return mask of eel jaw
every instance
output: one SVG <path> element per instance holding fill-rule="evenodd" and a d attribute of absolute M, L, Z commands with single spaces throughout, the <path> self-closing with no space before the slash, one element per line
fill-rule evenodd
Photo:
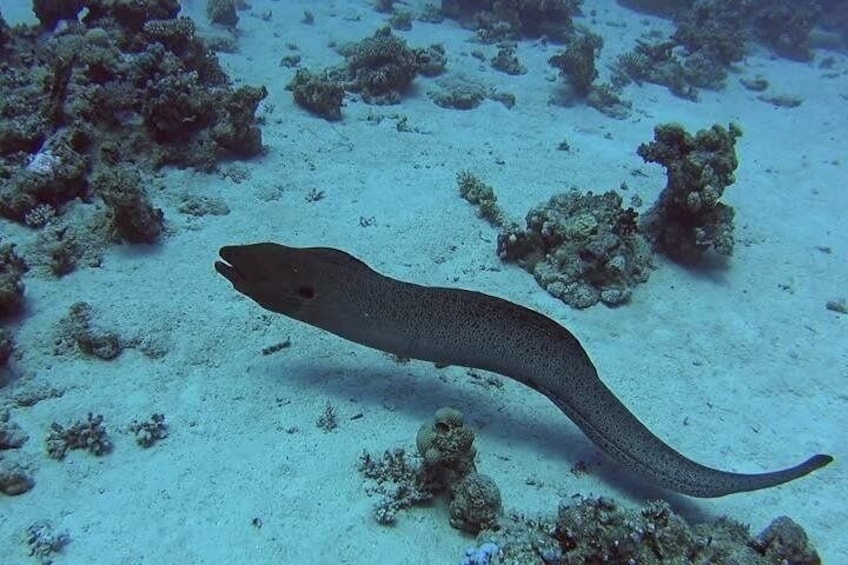
<path fill-rule="evenodd" d="M 232 283 L 235 284 L 234 279 L 239 276 L 240 276 L 235 269 L 231 266 L 221 261 L 215 261 L 214 265 L 216 270 L 219 274 L 223 276 Z"/>
<path fill-rule="evenodd" d="M 248 281 L 244 274 L 235 266 L 237 257 L 238 247 L 234 246 L 229 246 L 220 248 L 219 253 L 222 261 L 215 261 L 214 265 L 217 272 L 228 280 L 237 290 L 241 290 Z"/>

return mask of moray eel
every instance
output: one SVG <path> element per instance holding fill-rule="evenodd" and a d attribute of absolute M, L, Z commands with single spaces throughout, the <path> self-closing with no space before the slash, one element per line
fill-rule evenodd
<path fill-rule="evenodd" d="M 270 243 L 222 247 L 214 268 L 240 292 L 265 308 L 325 330 L 351 341 L 402 357 L 485 370 L 507 376 L 545 395 L 603 450 L 623 466 L 662 487 L 694 497 L 714 497 L 772 487 L 809 474 L 833 461 L 829 455 L 816 455 L 794 467 L 767 473 L 747 474 L 728 472 L 698 464 L 668 446 L 635 417 L 602 381 L 589 356 L 574 335 L 554 321 L 530 309 L 490 295 L 460 289 L 423 286 L 392 279 L 377 272 L 353 256 L 332 248 L 296 248 Z"/>

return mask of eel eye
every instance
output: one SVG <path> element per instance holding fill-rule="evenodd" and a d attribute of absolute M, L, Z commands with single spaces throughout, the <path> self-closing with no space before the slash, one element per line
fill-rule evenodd
<path fill-rule="evenodd" d="M 310 299 L 314 298 L 315 294 L 315 289 L 310 286 L 302 286 L 297 289 L 297 294 L 301 297 L 306 299 Z"/>

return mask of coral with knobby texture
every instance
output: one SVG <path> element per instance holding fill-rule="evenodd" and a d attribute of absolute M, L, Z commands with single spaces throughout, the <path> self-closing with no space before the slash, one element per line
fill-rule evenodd
<path fill-rule="evenodd" d="M 652 43 L 637 40 L 637 46 L 631 51 L 623 54 L 616 58 L 613 67 L 612 83 L 618 87 L 622 87 L 632 81 L 640 85 L 644 82 L 648 82 L 666 86 L 673 95 L 695 102 L 698 98 L 698 89 L 690 78 L 691 69 L 687 67 L 685 59 L 681 59 L 674 51 L 675 43 L 671 41 L 663 41 Z M 693 81 L 702 85 L 704 81 Z"/>
<path fill-rule="evenodd" d="M 428 95 L 434 103 L 443 108 L 462 110 L 468 110 L 478 107 L 490 94 L 491 90 L 476 80 L 457 74 L 441 78 L 436 82 L 437 88 L 429 91 Z"/>
<path fill-rule="evenodd" d="M 632 103 L 620 97 L 611 84 L 602 84 L 598 85 L 592 85 L 586 97 L 586 104 L 594 108 L 609 117 L 622 120 L 627 118 L 631 115 Z"/>
<path fill-rule="evenodd" d="M 423 458 L 424 464 L 432 478 L 439 483 L 448 486 L 476 471 L 475 461 L 476 450 L 473 446 L 474 434 L 472 430 L 464 426 L 464 417 L 460 411 L 452 408 L 441 408 L 436 412 L 431 420 L 421 425 L 416 438 L 416 442 L 419 453 Z"/>
<path fill-rule="evenodd" d="M 264 86 L 257 87 L 243 86 L 228 93 L 220 99 L 215 123 L 211 129 L 211 138 L 223 154 L 245 159 L 260 155 L 263 149 L 261 131 L 256 122 L 254 116 L 259 104 L 269 94 Z"/>
<path fill-rule="evenodd" d="M 719 3 L 714 0 L 696 0 L 688 11 L 681 17 L 672 39 L 689 53 L 699 52 L 725 66 L 740 61 L 745 55 L 747 38 L 744 19 L 739 17 L 739 14 L 729 9 L 727 3 Z"/>
<path fill-rule="evenodd" d="M 570 33 L 573 27 L 572 18 L 578 14 L 582 0 L 441 0 L 441 13 L 445 16 L 457 20 L 466 26 L 477 30 L 477 35 L 481 40 L 492 43 L 503 40 L 545 36 L 553 40 L 561 41 Z"/>
<path fill-rule="evenodd" d="M 9 410 L 2 410 L 0 413 L 0 450 L 19 448 L 30 438 L 17 423 L 11 421 Z"/>
<path fill-rule="evenodd" d="M 110 209 L 112 228 L 119 239 L 131 243 L 154 243 L 158 241 L 164 228 L 162 211 L 151 204 L 142 186 L 142 178 L 139 172 L 128 165 L 119 165 L 109 168 L 104 168 L 96 174 L 92 182 L 95 191 L 103 200 Z"/>
<path fill-rule="evenodd" d="M 371 37 L 366 38 L 341 50 L 347 61 L 347 67 L 344 71 L 348 84 L 347 89 L 360 93 L 365 102 L 377 104 L 398 104 L 402 96 L 410 87 L 418 72 L 419 64 L 418 57 L 415 51 L 408 47 L 404 40 L 394 35 L 388 26 L 379 30 Z"/>
<path fill-rule="evenodd" d="M 496 527 L 501 510 L 501 495 L 499 489 L 493 479 L 489 476 L 472 472 L 451 486 L 450 491 L 451 498 L 450 507 L 450 523 L 455 528 L 475 534 L 481 530 Z"/>
<path fill-rule="evenodd" d="M 262 153 L 261 139 L 254 113 L 265 94 L 264 88 L 233 88 L 214 55 L 196 34 L 194 22 L 179 16 L 180 0 L 82 0 L 81 21 L 44 42 L 25 25 L 8 30 L 4 59 L 7 65 L 0 77 L 5 103 L 0 121 L 0 214 L 20 222 L 36 204 L 49 203 L 61 216 L 62 204 L 77 196 L 84 196 L 88 162 L 113 164 L 124 160 L 155 167 L 171 164 L 209 170 L 223 157 L 249 158 Z M 45 88 L 33 88 L 33 77 L 43 76 Z M 77 155 L 68 152 L 55 139 L 59 136 Z M 79 174 L 72 175 L 81 161 L 84 166 Z"/>
<path fill-rule="evenodd" d="M 501 497 L 499 489 L 491 477 L 477 473 L 475 459 L 474 432 L 465 426 L 463 414 L 458 410 L 447 407 L 437 410 L 432 419 L 420 427 L 416 439 L 418 450 L 423 459 L 423 469 L 426 479 L 426 483 L 433 492 L 447 491 L 450 498 L 450 523 L 455 528 L 474 533 L 482 529 L 495 527 L 501 511 Z"/>
<path fill-rule="evenodd" d="M 60 21 L 67 20 L 76 21 L 77 15 L 82 9 L 85 3 L 85 0 L 32 0 L 32 11 L 35 16 L 47 30 L 53 30 Z"/>
<path fill-rule="evenodd" d="M 661 164 L 667 170 L 667 182 L 657 201 L 645 215 L 639 226 L 652 238 L 655 247 L 673 259 L 683 262 L 697 261 L 710 249 L 721 255 L 728 256 L 732 254 L 734 245 L 733 229 L 734 209 L 719 201 L 727 187 L 735 182 L 734 172 L 738 164 L 735 149 L 735 140 L 743 134 L 737 125 L 731 123 L 727 128 L 717 124 L 692 136 L 679 124 L 658 125 L 654 130 L 654 141 L 640 145 L 637 152 L 645 161 Z"/>
<path fill-rule="evenodd" d="M 526 215 L 526 229 L 506 218 L 497 201 L 494 189 L 469 172 L 463 171 L 457 175 L 460 196 L 478 207 L 478 214 L 499 230 L 497 249 L 501 260 L 516 262 L 535 277 L 538 283 L 550 293 L 573 307 L 586 308 L 601 301 L 610 306 L 628 302 L 634 286 L 647 281 L 652 269 L 651 247 L 647 239 L 641 234 L 637 221 L 638 214 L 631 208 L 623 209 L 621 196 L 612 190 L 600 196 L 575 190 L 553 196 L 545 205 L 537 206 Z"/>
<path fill-rule="evenodd" d="M 641 565 L 661 565 L 691 563 L 730 563 L 752 565 L 820 565 L 821 561 L 802 528 L 786 517 L 778 518 L 760 535 L 752 538 L 746 525 L 726 517 L 707 523 L 690 525 L 680 516 L 673 513 L 667 503 L 659 501 L 649 503 L 641 508 L 628 508 L 606 498 L 575 499 L 562 499 L 555 518 L 539 518 L 527 519 L 513 513 L 498 522 L 498 527 L 485 530 L 478 535 L 477 542 L 495 544 L 499 549 L 499 563 L 582 565 L 589 563 L 637 563 Z"/>
<path fill-rule="evenodd" d="M 429 77 L 437 76 L 444 72 L 447 60 L 442 45 L 432 45 L 426 48 L 410 48 L 404 40 L 394 35 L 390 27 L 385 27 L 376 31 L 373 36 L 341 47 L 338 51 L 346 58 L 346 65 L 313 72 L 304 69 L 298 70 L 293 79 L 286 87 L 293 92 L 296 103 L 314 113 L 328 120 L 337 120 L 341 118 L 341 108 L 345 91 L 359 93 L 365 103 L 383 105 L 398 104 L 411 87 L 414 80 L 418 74 Z"/>
<path fill-rule="evenodd" d="M 24 493 L 34 488 L 35 482 L 28 470 L 24 466 L 19 463 L 0 456 L 0 492 L 10 496 L 16 496 Z"/>
<path fill-rule="evenodd" d="M 159 42 L 171 52 L 177 54 L 185 54 L 194 48 L 196 30 L 196 26 L 193 20 L 187 17 L 180 17 L 175 19 L 153 20 L 145 22 L 142 28 L 143 33 L 146 38 L 152 42 Z"/>
<path fill-rule="evenodd" d="M 155 141 L 164 144 L 173 144 L 186 143 L 199 132 L 208 128 L 215 121 L 214 95 L 205 92 L 197 74 L 190 72 L 176 72 L 163 77 L 150 87 L 150 91 L 141 112 L 145 124 Z"/>
<path fill-rule="evenodd" d="M 84 6 L 88 12 L 83 18 L 83 22 L 88 26 L 100 25 L 107 20 L 114 20 L 120 27 L 133 32 L 141 30 L 145 23 L 151 20 L 164 20 L 176 18 L 181 9 L 180 0 L 84 0 Z"/>
<path fill-rule="evenodd" d="M 501 46 L 496 55 L 489 61 L 492 68 L 510 75 L 522 75 L 527 73 L 527 68 L 521 63 L 516 54 L 516 46 L 513 42 Z"/>
<path fill-rule="evenodd" d="M 696 0 L 676 11 L 677 28 L 670 39 L 649 43 L 639 40 L 633 50 L 620 56 L 616 62 L 614 81 L 621 85 L 631 80 L 640 84 L 645 81 L 666 86 L 675 96 L 697 101 L 699 88 L 715 90 L 723 88 L 730 66 L 744 57 L 751 34 L 750 11 L 751 3 L 720 2 L 715 0 Z"/>
<path fill-rule="evenodd" d="M 16 253 L 13 244 L 0 243 L 0 319 L 21 314 L 25 305 L 23 275 L 28 269 L 27 265 Z M 0 388 L 6 384 L 5 369 L 15 349 L 15 342 L 11 331 L 4 327 L 0 326 L 0 372 Z"/>
<path fill-rule="evenodd" d="M 558 512 L 555 535 L 571 559 L 589 562 L 600 557 L 617 562 L 644 562 L 648 557 L 645 553 L 651 551 L 653 545 L 659 555 L 669 555 L 686 538 L 687 526 L 684 520 L 671 512 L 666 504 L 654 503 L 637 513 L 620 507 L 609 498 L 585 499 L 576 505 L 561 504 Z M 650 536 L 651 544 L 645 544 L 644 536 Z"/>
<path fill-rule="evenodd" d="M 647 281 L 652 269 L 650 245 L 640 232 L 637 223 L 637 213 L 631 208 L 623 209 L 621 195 L 613 191 L 597 195 L 573 190 L 553 196 L 546 204 L 535 208 L 526 215 L 526 230 L 516 225 L 508 226 L 498 237 L 498 252 L 501 258 L 508 261 L 517 261 L 521 267 L 533 274 L 539 284 L 553 295 L 575 308 L 585 308 L 601 302 L 611 306 L 628 302 L 634 286 Z"/>
<path fill-rule="evenodd" d="M 0 327 L 0 371 L 6 366 L 14 351 L 15 347 L 13 336 L 6 328 Z M 0 388 L 6 384 L 6 382 L 1 373 L 0 376 Z"/>
<path fill-rule="evenodd" d="M 17 255 L 14 244 L 0 244 L 0 317 L 10 316 L 18 314 L 22 311 L 24 303 L 24 285 L 22 281 L 23 275 L 28 268 L 22 258 Z"/>
<path fill-rule="evenodd" d="M 433 77 L 441 75 L 444 72 L 447 65 L 447 59 L 443 45 L 438 44 L 434 44 L 427 47 L 413 49 L 417 62 L 417 70 L 420 75 L 427 77 Z"/>
<path fill-rule="evenodd" d="M 367 492 L 380 496 L 373 515 L 383 525 L 395 523 L 399 510 L 425 502 L 440 493 L 447 493 L 450 498 L 451 526 L 475 533 L 481 529 L 495 526 L 501 509 L 500 491 L 491 477 L 477 474 L 475 462 L 474 433 L 464 425 L 462 412 L 452 408 L 440 408 L 431 420 L 420 427 L 416 439 L 420 460 L 409 455 L 402 449 L 388 450 L 380 457 L 363 452 L 358 469 L 369 482 L 366 486 Z"/>
<path fill-rule="evenodd" d="M 217 24 L 229 27 L 235 27 L 238 22 L 238 15 L 236 9 L 236 0 L 207 0 L 207 15 L 211 23 Z"/>
<path fill-rule="evenodd" d="M 87 136 L 76 130 L 71 129 L 56 134 L 43 144 L 38 152 L 32 155 L 24 167 L 16 169 L 6 181 L 0 181 L 0 216 L 22 223 L 26 223 L 28 216 L 31 220 L 35 211 L 44 206 L 49 206 L 54 212 L 71 200 L 85 195 L 88 187 L 89 162 L 84 154 L 88 141 Z"/>
<path fill-rule="evenodd" d="M 0 49 L 3 49 L 10 40 L 10 30 L 8 25 L 0 12 Z"/>
<path fill-rule="evenodd" d="M 787 516 L 781 516 L 773 521 L 765 530 L 749 542 L 749 546 L 772 563 L 789 563 L 793 565 L 819 565 L 821 561 L 803 528 Z"/>
<path fill-rule="evenodd" d="M 796 0 L 757 0 L 747 5 L 750 12 L 749 20 L 753 33 L 779 55 L 794 60 L 807 61 L 812 59 L 810 35 L 816 25 L 827 22 L 822 17 L 822 2 L 800 2 Z M 838 10 L 845 14 L 844 2 Z"/>
<path fill-rule="evenodd" d="M 34 481 L 26 467 L 0 453 L 0 492 L 12 496 L 21 494 L 31 489 L 34 485 Z M 29 437 L 18 424 L 10 420 L 10 414 L 8 410 L 0 410 L 0 450 L 16 450 L 25 444 Z"/>
<path fill-rule="evenodd" d="M 691 86 L 716 90 L 722 88 L 731 65 L 741 60 L 745 55 L 748 36 L 744 17 L 740 17 L 738 10 L 728 8 L 729 4 L 712 0 L 696 0 L 688 11 L 680 19 L 677 29 L 671 39 L 684 48 L 686 54 L 682 61 L 686 80 Z"/>
<path fill-rule="evenodd" d="M 549 58 L 548 63 L 557 68 L 561 77 L 565 79 L 570 87 L 572 95 L 567 98 L 580 97 L 590 106 L 615 119 L 624 119 L 630 115 L 631 103 L 621 98 L 617 92 L 618 87 L 610 84 L 593 84 L 598 76 L 596 62 L 603 45 L 603 40 L 601 36 L 590 32 L 582 31 L 571 35 L 564 50 Z"/>
<path fill-rule="evenodd" d="M 634 81 L 646 80 L 668 86 L 673 93 L 684 98 L 697 99 L 697 88 L 718 89 L 723 87 L 731 65 L 744 57 L 748 43 L 758 41 L 767 45 L 780 56 L 803 61 L 812 59 L 810 36 L 815 26 L 831 23 L 834 19 L 830 14 L 824 15 L 825 3 L 820 0 L 801 2 L 790 0 L 750 0 L 743 2 L 728 2 L 720 0 L 684 0 L 680 2 L 627 2 L 627 4 L 648 4 L 647 8 L 668 7 L 662 14 L 676 19 L 677 27 L 670 40 L 658 43 L 657 47 L 668 45 L 683 48 L 675 53 L 668 51 L 660 61 L 654 60 L 649 67 L 642 67 L 638 74 L 625 73 Z M 642 49 L 638 46 L 632 53 L 637 53 Z"/>
<path fill-rule="evenodd" d="M 492 187 L 468 171 L 462 171 L 456 175 L 460 196 L 471 204 L 478 207 L 478 215 L 489 222 L 492 226 L 500 228 L 504 227 L 505 221 L 505 217 L 503 211 L 497 202 L 497 197 Z"/>
<path fill-rule="evenodd" d="M 344 86 L 339 82 L 331 79 L 325 74 L 313 73 L 306 69 L 299 69 L 286 88 L 292 92 L 295 101 L 298 105 L 319 116 L 330 121 L 340 120 L 342 116 L 341 109 L 344 97 Z"/>
<path fill-rule="evenodd" d="M 575 91 L 581 96 L 587 96 L 594 81 L 598 76 L 596 65 L 596 60 L 603 46 L 603 37 L 593 33 L 585 32 L 576 35 L 569 40 L 565 50 L 549 58 L 549 64 L 557 68 L 561 77 L 565 78 Z"/>

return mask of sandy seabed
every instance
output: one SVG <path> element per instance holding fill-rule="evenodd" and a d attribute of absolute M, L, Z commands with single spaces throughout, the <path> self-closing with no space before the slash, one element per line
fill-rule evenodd
<path fill-rule="evenodd" d="M 390 529 L 377 524 L 356 466 L 360 453 L 398 447 L 413 449 L 417 427 L 442 405 L 460 408 L 477 433 L 478 467 L 499 483 L 506 508 L 529 514 L 554 511 L 561 496 L 606 495 L 634 505 L 662 496 L 691 521 L 733 516 L 759 531 L 777 516 L 789 515 L 806 529 L 826 563 L 848 563 L 848 503 L 844 494 L 848 403 L 845 316 L 825 308 L 827 301 L 845 298 L 848 264 L 846 165 L 848 56 L 820 51 L 812 63 L 788 62 L 757 49 L 733 70 L 722 92 L 703 91 L 697 103 L 676 98 L 661 86 L 628 86 L 623 95 L 634 103 L 631 118 L 616 121 L 584 105 L 565 107 L 548 103 L 561 86 L 547 60 L 558 48 L 526 40 L 517 53 L 530 72 L 514 78 L 497 72 L 470 55 L 476 49 L 493 56 L 496 47 L 472 43 L 473 34 L 448 21 L 438 25 L 417 22 L 401 36 L 412 46 L 444 44 L 450 73 L 460 73 L 517 96 L 512 110 L 491 100 L 468 112 L 440 109 L 425 95 L 433 80 L 418 78 L 415 90 L 398 106 L 371 106 L 349 98 L 342 122 L 328 123 L 297 108 L 285 87 L 294 71 L 278 65 L 294 43 L 306 68 L 321 68 L 343 60 L 329 45 L 370 36 L 384 19 L 368 2 L 252 1 L 252 10 L 241 13 L 238 53 L 219 56 L 236 84 L 266 85 L 270 94 L 260 108 L 267 154 L 249 162 L 222 164 L 220 175 L 168 169 L 155 179 L 154 202 L 164 211 L 170 235 L 157 247 L 114 246 L 97 269 L 82 269 L 58 281 L 34 272 L 26 276 L 28 315 L 18 333 L 22 378 L 64 389 L 65 395 L 10 414 L 31 437 L 21 450 L 35 465 L 36 488 L 23 496 L 0 498 L 0 538 L 4 563 L 29 563 L 21 532 L 34 521 L 47 519 L 72 539 L 55 563 L 455 563 L 474 539 L 449 527 L 446 504 L 408 510 Z M 219 246 L 260 241 L 343 248 L 390 276 L 429 285 L 459 286 L 500 296 L 541 311 L 577 334 L 611 389 L 658 435 L 698 462 L 740 472 L 762 472 L 792 465 L 815 453 L 831 453 L 837 462 L 809 477 L 776 488 L 705 501 L 655 490 L 622 472 L 542 396 L 505 378 L 501 388 L 482 388 L 460 367 L 437 370 L 426 363 L 397 364 L 385 355 L 266 311 L 236 292 L 212 268 Z M 529 208 L 572 186 L 597 192 L 628 186 L 624 195 L 651 203 L 665 184 L 665 171 L 638 158 L 635 147 L 651 139 L 656 123 L 681 122 L 689 131 L 737 122 L 745 132 L 736 145 L 741 164 L 724 200 L 737 211 L 737 248 L 727 269 L 698 273 L 658 258 L 656 270 L 625 307 L 573 310 L 545 293 L 527 273 L 496 258 L 494 232 L 457 193 L 456 174 L 467 169 L 495 187 L 505 212 L 520 220 Z M 125 335 L 162 342 L 168 353 L 155 361 L 132 349 L 110 362 L 52 354 L 56 322 L 79 300 L 93 304 L 99 322 Z M 102 414 L 114 437 L 115 451 L 103 458 L 76 451 L 60 462 L 46 458 L 42 443 L 51 422 L 71 422 L 90 412 Z M 584 22 L 604 37 L 601 69 L 650 28 L 668 31 L 670 23 L 598 1 L 586 1 Z M 165 413 L 171 435 L 150 450 L 139 449 L 122 426 L 156 412 Z M 221 197 L 232 210 L 228 215 L 198 218 L 178 213 L 177 204 L 185 193 Z M 787 109 L 761 101 L 737 79 L 759 75 L 768 79 L 772 92 L 801 97 L 802 105 Z M 341 425 L 330 433 L 314 426 L 328 402 L 336 407 Z M 591 462 L 595 471 L 578 478 L 568 471 L 579 461 Z M 287 339 L 292 345 L 275 355 L 262 355 L 262 349 Z M 11 239 L 33 237 L 22 228 L 3 223 Z M 830 79 L 817 63 L 825 56 L 834 58 Z M 3 4 L 7 20 L 28 17 Z M 310 27 L 299 22 L 307 8 L 316 19 Z M 325 198 L 311 203 L 310 191 L 323 191 Z M 199 5 L 186 8 L 203 22 Z M 0 390 L 4 404 L 16 389 Z M 401 115 L 411 131 L 397 130 Z M 570 152 L 555 149 L 567 139 Z"/>

